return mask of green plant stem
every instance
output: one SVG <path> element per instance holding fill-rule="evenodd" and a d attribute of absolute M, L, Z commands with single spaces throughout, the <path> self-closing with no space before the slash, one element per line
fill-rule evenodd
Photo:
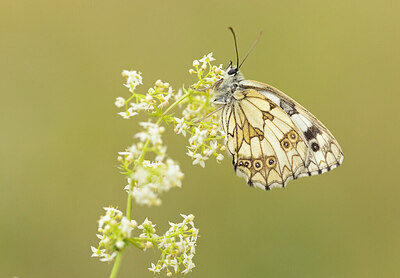
<path fill-rule="evenodd" d="M 114 278 L 117 277 L 118 272 L 121 261 L 122 260 L 123 250 L 119 251 L 114 264 L 112 271 L 110 275 L 110 278 Z"/>
<path fill-rule="evenodd" d="M 127 205 L 127 207 L 126 216 L 128 220 L 131 220 L 132 200 L 132 194 L 133 186 L 132 182 L 131 182 L 128 194 Z"/>

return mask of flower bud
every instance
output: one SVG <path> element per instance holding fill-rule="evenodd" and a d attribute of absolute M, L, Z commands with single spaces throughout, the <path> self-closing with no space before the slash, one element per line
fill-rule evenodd
<path fill-rule="evenodd" d="M 154 98 L 150 95 L 146 95 L 146 100 L 147 102 L 151 102 L 153 99 Z M 149 88 L 149 90 L 150 90 L 150 89 Z M 149 93 L 150 93 L 150 92 L 149 91 Z"/>
<path fill-rule="evenodd" d="M 163 82 L 161 80 L 157 80 L 155 83 L 156 86 L 161 87 L 163 86 Z"/>
<path fill-rule="evenodd" d="M 194 67 L 199 66 L 199 61 L 198 60 L 194 60 L 193 63 L 193 65 Z"/>
<path fill-rule="evenodd" d="M 131 220 L 130 223 L 132 228 L 136 228 L 138 224 L 137 223 L 135 220 Z"/>
<path fill-rule="evenodd" d="M 124 241 L 118 241 L 116 242 L 116 246 L 118 249 L 122 249 L 124 247 L 125 243 Z"/>
<path fill-rule="evenodd" d="M 147 241 L 145 245 L 145 248 L 148 249 L 154 246 L 153 245 L 151 242 Z"/>
<path fill-rule="evenodd" d="M 125 99 L 121 97 L 117 97 L 115 103 L 115 105 L 119 108 L 123 107 L 125 104 Z"/>

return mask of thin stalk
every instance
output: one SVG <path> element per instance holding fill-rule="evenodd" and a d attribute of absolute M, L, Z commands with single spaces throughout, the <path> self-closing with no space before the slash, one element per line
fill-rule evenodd
<path fill-rule="evenodd" d="M 123 251 L 121 251 L 123 250 L 119 251 L 114 264 L 112 271 L 110 275 L 110 278 L 116 278 L 118 273 L 119 267 L 122 259 Z"/>

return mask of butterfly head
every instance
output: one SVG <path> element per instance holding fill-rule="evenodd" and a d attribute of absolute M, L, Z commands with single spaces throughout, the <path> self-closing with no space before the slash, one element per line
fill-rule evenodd
<path fill-rule="evenodd" d="M 244 78 L 237 66 L 233 66 L 231 61 L 228 66 L 225 70 L 221 79 L 214 83 L 213 87 L 213 91 L 215 96 L 214 102 L 226 103 L 231 99 L 231 95 L 238 89 L 240 81 L 244 80 Z"/>
<path fill-rule="evenodd" d="M 225 70 L 229 77 L 230 76 L 235 76 L 238 72 L 239 74 L 239 69 L 237 65 L 236 67 L 234 66 L 233 65 L 231 60 L 229 64 L 226 69 L 227 70 Z"/>

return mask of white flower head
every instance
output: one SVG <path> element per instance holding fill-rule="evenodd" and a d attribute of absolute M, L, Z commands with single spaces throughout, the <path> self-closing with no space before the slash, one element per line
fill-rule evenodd
<path fill-rule="evenodd" d="M 115 105 L 119 108 L 123 107 L 125 104 L 125 99 L 122 97 L 117 97 L 115 103 Z"/>
<path fill-rule="evenodd" d="M 216 157 L 217 162 L 221 162 L 224 158 L 225 157 L 221 154 L 217 154 L 219 155 Z"/>
<path fill-rule="evenodd" d="M 193 63 L 193 67 L 199 66 L 199 64 L 200 64 L 198 60 L 194 60 Z"/>
<path fill-rule="evenodd" d="M 135 110 L 131 107 L 125 112 L 120 112 L 117 114 L 121 116 L 125 119 L 128 119 L 138 114 L 138 113 L 133 111 Z"/>
<path fill-rule="evenodd" d="M 208 63 L 215 60 L 212 56 L 213 56 L 213 53 L 212 52 L 206 55 L 201 59 L 199 61 L 204 64 L 204 63 Z"/>
<path fill-rule="evenodd" d="M 196 154 L 192 157 L 194 157 L 194 160 L 192 164 L 194 165 L 198 164 L 202 167 L 204 168 L 205 166 L 205 160 L 209 159 L 208 158 L 207 156 L 203 156 L 200 154 Z"/>
<path fill-rule="evenodd" d="M 141 72 L 124 70 L 122 73 L 122 76 L 126 77 L 126 84 L 123 85 L 127 87 L 128 87 L 131 92 L 133 92 L 138 85 L 143 84 L 142 80 Z"/>

